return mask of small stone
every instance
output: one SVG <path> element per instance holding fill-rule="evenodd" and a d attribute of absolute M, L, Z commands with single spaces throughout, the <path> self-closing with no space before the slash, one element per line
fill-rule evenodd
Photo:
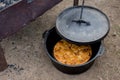
<path fill-rule="evenodd" d="M 25 69 L 23 68 L 21 68 L 17 71 L 19 72 Z"/>
<path fill-rule="evenodd" d="M 117 33 L 113 33 L 112 36 L 115 37 L 117 36 Z"/>
<path fill-rule="evenodd" d="M 11 49 L 14 50 L 18 48 L 16 46 Z"/>
<path fill-rule="evenodd" d="M 117 35 L 115 34 L 111 35 L 114 37 Z"/>
<path fill-rule="evenodd" d="M 14 43 L 16 42 L 12 42 L 12 45 L 16 44 Z"/>
<path fill-rule="evenodd" d="M 17 68 L 16 67 L 12 68 L 16 71 L 17 71 Z"/>
<path fill-rule="evenodd" d="M 9 64 L 8 67 L 10 68 L 12 68 L 16 65 L 12 64 Z"/>

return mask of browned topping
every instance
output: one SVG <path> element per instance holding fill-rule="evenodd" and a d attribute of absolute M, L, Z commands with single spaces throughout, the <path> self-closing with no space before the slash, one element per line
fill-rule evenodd
<path fill-rule="evenodd" d="M 90 59 L 92 54 L 92 50 L 90 45 L 83 45 L 79 46 L 74 44 L 68 43 L 68 42 L 64 40 L 59 40 L 61 41 L 57 42 L 54 48 L 54 52 L 53 50 L 55 59 L 64 64 L 71 65 L 73 65 L 82 64 L 86 62 Z"/>

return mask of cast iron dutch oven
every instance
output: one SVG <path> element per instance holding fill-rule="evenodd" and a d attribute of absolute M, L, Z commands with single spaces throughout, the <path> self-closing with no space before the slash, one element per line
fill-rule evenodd
<path fill-rule="evenodd" d="M 109 21 L 106 15 L 101 11 L 95 8 L 88 6 L 84 6 L 82 17 L 82 19 L 79 18 L 80 14 L 79 16 L 81 10 L 83 6 L 74 6 L 76 7 L 71 7 L 66 9 L 61 13 L 60 14 L 57 18 L 56 22 L 56 26 L 49 30 L 46 30 L 43 35 L 44 40 L 45 44 L 45 49 L 46 47 L 47 54 L 51 60 L 54 66 L 59 70 L 65 73 L 70 74 L 76 74 L 81 73 L 86 71 L 91 67 L 94 62 L 96 58 L 103 54 L 104 50 L 103 41 L 102 41 L 108 33 L 109 31 Z M 72 43 L 79 45 L 91 45 L 92 49 L 92 55 L 91 59 L 87 62 L 83 64 L 73 66 L 64 64 L 61 63 L 56 60 L 53 55 L 53 50 L 56 43 L 62 39 L 64 39 Z"/>

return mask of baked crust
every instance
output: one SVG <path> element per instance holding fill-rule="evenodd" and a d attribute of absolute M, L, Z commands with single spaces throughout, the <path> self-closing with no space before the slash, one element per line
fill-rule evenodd
<path fill-rule="evenodd" d="M 63 40 L 58 41 L 54 47 L 53 54 L 54 52 L 54 56 L 56 60 L 64 64 L 71 65 L 75 65 L 82 64 L 86 62 L 91 58 L 92 54 L 92 50 L 90 45 L 81 45 L 79 46 L 68 42 L 62 39 Z"/>

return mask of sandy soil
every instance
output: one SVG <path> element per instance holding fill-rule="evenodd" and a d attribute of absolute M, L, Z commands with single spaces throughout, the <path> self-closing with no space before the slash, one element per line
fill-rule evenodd
<path fill-rule="evenodd" d="M 97 58 L 94 64 L 87 72 L 77 75 L 68 75 L 63 73 L 59 71 L 51 64 L 50 60 L 46 54 L 46 53 L 43 42 L 45 41 L 42 38 L 42 33 L 46 30 L 52 28 L 55 23 L 56 18 L 61 11 L 68 7 L 72 6 L 73 0 L 65 0 L 50 10 L 46 12 L 43 16 L 41 16 L 33 22 L 32 22 L 20 31 L 14 35 L 11 36 L 2 41 L 2 47 L 3 47 L 5 51 L 5 55 L 9 66 L 5 71 L 1 72 L 0 73 L 0 80 L 70 80 L 68 79 L 73 80 L 119 80 L 120 78 L 120 41 L 120 0 L 86 0 L 86 3 L 84 4 L 89 5 L 95 7 L 103 11 L 109 17 L 111 25 L 110 27 L 111 27 L 110 33 L 108 35 L 104 40 L 106 49 L 104 55 L 100 56 L 102 57 Z"/>

